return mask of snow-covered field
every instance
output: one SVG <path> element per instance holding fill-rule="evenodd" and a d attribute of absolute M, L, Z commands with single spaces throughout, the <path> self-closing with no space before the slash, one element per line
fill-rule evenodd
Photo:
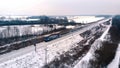
<path fill-rule="evenodd" d="M 74 21 L 77 23 L 89 23 L 93 22 L 104 19 L 104 17 L 100 17 L 90 16 L 75 16 L 69 17 L 70 16 L 67 17 L 69 21 L 73 20 Z"/>
<path fill-rule="evenodd" d="M 45 44 L 37 44 L 37 48 L 36 52 L 35 50 L 28 53 L 24 55 L 14 58 L 11 59 L 5 62 L 1 63 L 0 64 L 0 68 L 40 68 L 47 63 L 51 61 L 56 57 L 57 57 L 64 52 L 65 52 L 72 48 L 73 46 L 74 48 L 73 44 L 74 45 L 80 41 L 81 39 L 82 41 L 82 37 L 79 36 L 81 35 L 73 35 L 63 40 L 58 41 L 51 44 L 49 42 Z M 46 45 L 47 47 L 47 53 L 46 50 Z M 46 58 L 47 56 L 47 60 Z"/>

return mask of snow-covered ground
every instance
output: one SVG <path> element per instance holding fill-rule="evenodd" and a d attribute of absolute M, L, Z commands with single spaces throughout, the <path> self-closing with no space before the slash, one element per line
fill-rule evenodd
<path fill-rule="evenodd" d="M 51 61 L 56 57 L 57 57 L 61 54 L 67 51 L 76 45 L 76 43 L 80 42 L 83 38 L 79 35 L 81 33 L 85 31 L 86 30 L 88 30 L 98 25 L 99 25 L 99 23 L 95 23 L 91 25 L 86 28 L 84 28 L 81 30 L 77 31 L 73 33 L 67 34 L 69 35 L 64 36 L 61 38 L 54 40 L 50 42 L 42 43 L 37 44 L 37 49 L 35 50 L 36 49 L 29 51 L 30 52 L 24 54 L 20 56 L 18 56 L 14 58 L 10 58 L 10 59 L 5 61 L 1 63 L 0 64 L 0 68 L 40 68 L 46 64 L 47 63 Z M 20 52 L 24 52 L 24 50 L 20 51 Z M 90 56 L 89 53 L 88 56 Z M 18 53 L 18 52 L 14 52 L 17 53 Z M 26 50 L 28 50 L 27 48 Z"/>
<path fill-rule="evenodd" d="M 89 23 L 93 22 L 104 19 L 104 17 L 100 17 L 90 16 L 75 16 L 69 17 L 70 16 L 67 17 L 69 21 L 73 20 L 74 21 L 77 23 Z"/>
<path fill-rule="evenodd" d="M 92 45 L 88 53 L 76 64 L 74 68 L 91 68 L 92 65 L 90 63 L 92 59 L 93 61 L 96 60 L 95 55 L 95 51 L 101 47 L 102 43 L 100 43 L 104 40 L 105 36 L 108 32 L 108 30 L 109 30 L 111 25 L 109 25 L 107 29 L 102 35 L 102 36 L 95 41 Z"/>
<path fill-rule="evenodd" d="M 60 41 L 53 44 L 51 44 L 47 46 L 48 54 L 48 60 L 51 61 L 57 56 L 59 56 L 59 55 L 64 53 L 65 52 L 66 52 L 72 48 L 74 48 L 76 44 L 82 40 L 83 38 L 79 36 L 81 35 L 74 35 L 72 36 Z"/>
<path fill-rule="evenodd" d="M 74 29 L 75 27 L 76 26 L 72 26 L 70 25 L 65 27 L 68 29 Z"/>
<path fill-rule="evenodd" d="M 61 41 L 54 42 L 54 39 L 53 42 L 48 42 L 43 44 L 41 43 L 37 44 L 37 50 L 31 51 L 28 53 L 24 55 L 22 55 L 18 57 L 9 59 L 8 61 L 1 63 L 0 64 L 0 68 L 40 68 L 47 63 L 51 61 L 56 57 L 57 57 L 64 52 L 65 52 L 72 48 L 73 46 L 74 48 L 73 44 L 74 45 L 80 41 L 81 39 L 82 41 L 82 37 L 79 36 L 81 35 L 71 35 L 70 37 L 63 39 L 65 40 L 59 40 Z M 47 56 L 47 60 L 46 58 Z"/>

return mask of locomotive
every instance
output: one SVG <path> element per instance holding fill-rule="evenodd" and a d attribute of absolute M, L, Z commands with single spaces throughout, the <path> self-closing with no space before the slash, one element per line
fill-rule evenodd
<path fill-rule="evenodd" d="M 60 37 L 60 34 L 52 34 L 52 35 L 45 37 L 44 36 L 44 41 L 47 42 L 51 41 L 52 40 L 56 39 Z"/>

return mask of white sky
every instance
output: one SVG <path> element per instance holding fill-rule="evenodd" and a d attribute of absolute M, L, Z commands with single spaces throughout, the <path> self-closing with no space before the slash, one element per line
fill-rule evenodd
<path fill-rule="evenodd" d="M 94 14 L 119 14 L 120 12 L 120 0 L 0 0 L 0 15 L 79 15 Z"/>

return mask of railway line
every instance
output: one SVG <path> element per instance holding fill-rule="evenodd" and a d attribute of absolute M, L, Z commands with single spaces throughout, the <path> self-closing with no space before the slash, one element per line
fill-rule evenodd
<path fill-rule="evenodd" d="M 83 25 L 85 26 L 80 26 L 74 29 L 63 29 L 55 31 L 50 32 L 52 33 L 44 34 L 39 36 L 35 36 L 31 38 L 20 41 L 15 42 L 1 46 L 0 47 L 0 54 L 3 54 L 9 52 L 13 50 L 18 50 L 18 49 L 26 47 L 32 45 L 37 45 L 35 44 L 40 43 L 45 41 L 44 38 L 47 37 L 48 37 L 55 34 L 59 34 L 61 38 L 62 37 L 65 36 L 67 37 L 71 35 L 73 35 L 84 32 L 86 30 L 90 29 L 90 28 L 100 24 L 101 23 L 107 20 L 103 20 L 104 21 L 101 21 L 97 23 L 96 22 L 89 24 Z M 110 19 L 106 19 L 108 20 Z M 53 38 L 52 40 L 54 40 Z"/>
<path fill-rule="evenodd" d="M 54 42 L 60 41 L 60 40 L 63 40 L 63 39 L 67 38 L 73 35 L 76 35 L 85 32 L 85 31 L 90 29 L 102 23 L 108 21 L 109 19 L 107 19 L 96 23 L 92 23 L 92 24 L 83 27 L 83 28 L 77 29 L 76 30 L 67 32 L 69 32 L 61 36 L 61 37 L 52 41 L 49 42 L 42 42 L 37 44 L 37 49 L 39 49 L 39 48 L 44 48 L 46 46 L 50 44 L 53 44 Z M 21 55 L 27 54 L 28 52 L 30 52 L 34 50 L 34 46 L 30 44 L 31 46 L 28 46 L 29 47 L 22 48 L 18 50 L 12 51 L 11 52 L 2 55 L 0 55 L 0 58 L 2 58 L 0 59 L 0 63 L 4 62 L 12 58 L 14 58 Z M 5 58 L 5 56 L 8 56 L 8 57 Z M 63 32 L 64 32 L 64 31 Z M 38 38 L 38 37 L 37 37 Z M 17 45 L 18 46 L 18 45 Z M 9 55 L 9 56 L 8 56 Z"/>
<path fill-rule="evenodd" d="M 70 29 L 62 29 L 60 30 L 51 32 L 51 33 L 41 35 L 32 37 L 33 38 L 29 38 L 24 40 L 18 41 L 8 44 L 7 44 L 0 46 L 0 54 L 3 54 L 9 52 L 13 50 L 18 50 L 18 49 L 26 47 L 32 45 L 39 43 L 44 42 L 44 38 L 49 36 L 55 34 L 63 35 L 68 33 L 69 31 L 70 33 Z"/>

